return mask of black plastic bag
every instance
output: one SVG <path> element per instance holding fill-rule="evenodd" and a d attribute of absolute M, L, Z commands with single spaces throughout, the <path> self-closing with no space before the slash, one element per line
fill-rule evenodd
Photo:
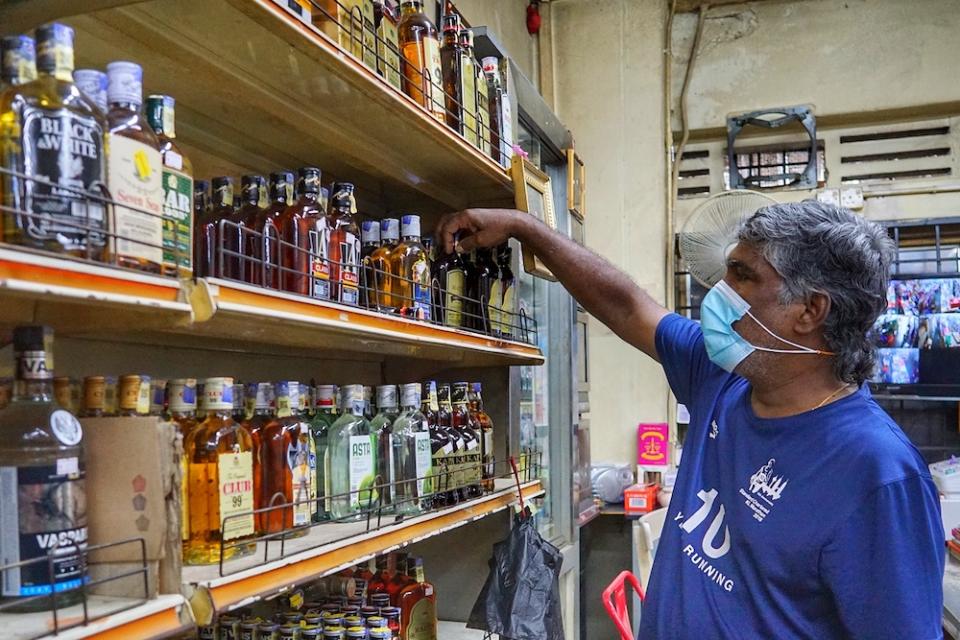
<path fill-rule="evenodd" d="M 490 564 L 491 570 L 470 615 L 466 627 L 496 633 L 507 640 L 564 640 L 559 593 L 559 578 L 563 556 L 556 547 L 543 539 L 537 531 L 527 509 L 515 519 L 515 524 L 507 539 L 495 544 Z"/>

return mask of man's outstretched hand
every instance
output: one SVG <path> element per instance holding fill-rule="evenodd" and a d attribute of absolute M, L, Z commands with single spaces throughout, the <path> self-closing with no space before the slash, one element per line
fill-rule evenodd
<path fill-rule="evenodd" d="M 438 245 L 443 247 L 444 252 L 448 254 L 456 250 L 462 253 L 470 252 L 475 248 L 485 248 L 494 247 L 505 242 L 511 237 L 516 235 L 523 216 L 529 215 L 518 211 L 506 209 L 468 209 L 460 212 L 445 215 L 438 224 L 436 234 Z"/>

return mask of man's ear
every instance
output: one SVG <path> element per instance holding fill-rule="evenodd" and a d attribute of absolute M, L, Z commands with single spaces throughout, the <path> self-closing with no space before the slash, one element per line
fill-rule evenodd
<path fill-rule="evenodd" d="M 831 308 L 831 302 L 830 298 L 827 294 L 820 292 L 815 292 L 808 297 L 804 305 L 803 310 L 796 320 L 794 330 L 799 335 L 809 335 L 818 331 L 825 323 Z"/>

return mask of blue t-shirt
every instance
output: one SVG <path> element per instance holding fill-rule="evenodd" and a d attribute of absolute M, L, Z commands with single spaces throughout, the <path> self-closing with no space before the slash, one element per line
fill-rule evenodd
<path fill-rule="evenodd" d="M 753 412 L 748 381 L 714 366 L 707 357 L 699 324 L 673 314 L 663 319 L 656 332 L 656 348 L 676 398 L 690 409 L 691 420 L 683 448 L 683 455 L 642 611 L 640 638 L 644 640 L 809 639 L 929 640 L 941 638 L 942 587 L 945 552 L 938 494 L 922 458 L 893 420 L 874 402 L 867 388 L 820 408 L 788 418 L 762 419 Z"/>

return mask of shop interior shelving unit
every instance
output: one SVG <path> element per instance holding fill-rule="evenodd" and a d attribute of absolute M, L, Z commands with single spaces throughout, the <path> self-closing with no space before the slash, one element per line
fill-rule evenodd
<path fill-rule="evenodd" d="M 441 213 L 469 206 L 513 204 L 513 186 L 507 171 L 432 117 L 317 29 L 303 24 L 271 0 L 89 0 L 83 3 L 56 0 L 0 4 L 0 36 L 27 31 L 53 18 L 74 26 L 77 67 L 104 67 L 108 61 L 128 58 L 144 66 L 144 94 L 162 92 L 177 98 L 177 138 L 198 177 L 260 173 L 310 164 L 324 168 L 324 184 L 336 178 L 356 183 L 360 211 L 378 217 L 397 210 L 422 213 L 427 230 Z M 328 376 L 338 382 L 397 383 L 431 376 L 483 380 L 497 430 L 495 447 L 498 460 L 506 460 L 517 423 L 512 365 L 540 365 L 544 359 L 537 346 L 306 299 L 223 280 L 177 280 L 0 245 L 0 331 L 28 322 L 43 322 L 55 328 L 59 374 L 81 375 L 94 365 L 112 373 L 156 367 L 183 377 L 235 373 L 247 380 Z M 455 532 L 482 520 L 482 542 L 471 540 L 471 550 L 436 567 L 441 600 L 446 586 L 479 585 L 485 575 L 456 576 L 457 562 L 483 567 L 492 544 L 506 533 L 508 511 L 517 503 L 517 486 L 499 479 L 493 492 L 472 501 L 344 538 L 352 525 L 319 526 L 309 534 L 310 547 L 224 576 L 216 567 L 185 567 L 183 595 L 163 595 L 135 606 L 108 599 L 89 601 L 88 624 L 77 607 L 60 612 L 58 638 L 168 637 L 237 607 L 277 595 L 299 584 L 378 554 L 431 539 L 466 545 Z M 49 615 L 32 614 L 16 637 L 36 637 L 55 628 Z M 544 494 L 539 480 L 529 478 L 521 487 L 526 500 Z"/>

